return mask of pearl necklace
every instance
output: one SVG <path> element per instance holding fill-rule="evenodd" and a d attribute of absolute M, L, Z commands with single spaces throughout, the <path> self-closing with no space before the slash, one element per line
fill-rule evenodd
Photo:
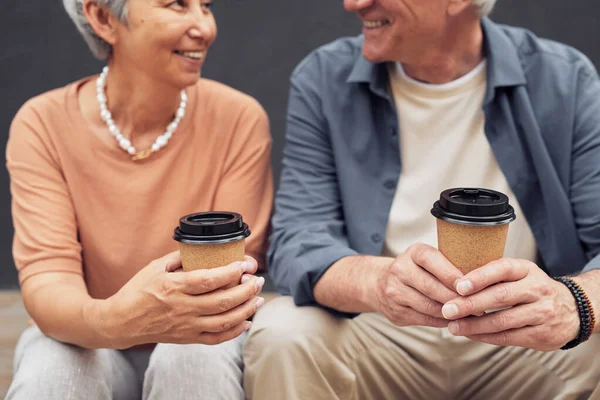
<path fill-rule="evenodd" d="M 160 135 L 149 149 L 138 152 L 128 139 L 124 137 L 113 121 L 111 113 L 107 108 L 106 97 L 104 90 L 106 79 L 108 72 L 108 68 L 106 65 L 96 82 L 97 95 L 97 99 L 100 105 L 101 112 L 100 113 L 101 117 L 106 123 L 110 132 L 115 138 L 122 149 L 131 155 L 134 161 L 144 159 L 166 146 L 176 130 L 182 118 L 184 117 L 187 104 L 187 96 L 184 90 L 181 91 L 181 102 L 173 120 L 168 126 L 164 134 Z"/>

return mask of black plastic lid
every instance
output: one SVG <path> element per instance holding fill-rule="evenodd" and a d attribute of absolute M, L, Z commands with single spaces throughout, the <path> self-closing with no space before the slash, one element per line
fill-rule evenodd
<path fill-rule="evenodd" d="M 175 228 L 173 238 L 177 241 L 190 244 L 216 244 L 232 242 L 248 237 L 251 233 L 246 223 L 244 223 L 241 215 L 233 212 L 204 212 L 187 215 L 180 218 L 179 227 Z"/>
<path fill-rule="evenodd" d="M 509 200 L 507 196 L 500 192 L 488 189 L 478 188 L 456 188 L 443 191 L 440 195 L 439 201 L 436 201 L 431 212 L 435 217 L 449 222 L 472 225 L 481 225 L 485 226 L 494 225 L 499 225 L 509 223 L 516 219 L 515 213 L 513 207 L 509 205 Z"/>

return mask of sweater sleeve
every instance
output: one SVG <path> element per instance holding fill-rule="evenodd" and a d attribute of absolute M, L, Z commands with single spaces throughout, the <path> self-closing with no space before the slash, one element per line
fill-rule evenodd
<path fill-rule="evenodd" d="M 259 269 L 264 270 L 266 248 L 269 223 L 272 208 L 273 194 L 272 172 L 270 162 L 271 139 L 269 131 L 269 123 L 266 113 L 255 100 L 250 100 L 248 106 L 243 109 L 239 116 L 234 129 L 230 153 L 216 193 L 214 204 L 215 209 L 234 211 L 240 213 L 252 232 L 246 243 L 246 253 L 258 261 Z"/>
<path fill-rule="evenodd" d="M 58 156 L 52 142 L 51 129 L 44 121 L 43 115 L 44 109 L 42 99 L 37 98 L 26 103 L 17 114 L 12 122 L 6 152 L 7 167 L 10 178 L 10 187 L 12 198 L 12 216 L 14 228 L 13 253 L 15 264 L 19 272 L 19 280 L 21 285 L 31 276 L 47 272 L 65 272 L 83 275 L 82 268 L 81 246 L 78 240 L 76 218 L 68 186 L 62 173 Z"/>

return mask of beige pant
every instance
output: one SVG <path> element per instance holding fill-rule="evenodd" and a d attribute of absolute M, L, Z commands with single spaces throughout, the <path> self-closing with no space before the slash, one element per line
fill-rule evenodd
<path fill-rule="evenodd" d="M 296 307 L 290 297 L 280 297 L 266 304 L 257 314 L 243 353 L 245 364 L 244 382 L 248 400 L 257 400 L 382 399 L 455 399 L 508 400 L 589 399 L 600 400 L 600 334 L 593 335 L 591 340 L 570 351 L 541 352 L 515 347 L 500 347 L 471 341 L 465 338 L 452 336 L 446 329 L 419 327 L 396 327 L 379 314 L 364 314 L 352 320 L 339 319 L 320 309 L 313 307 Z"/>

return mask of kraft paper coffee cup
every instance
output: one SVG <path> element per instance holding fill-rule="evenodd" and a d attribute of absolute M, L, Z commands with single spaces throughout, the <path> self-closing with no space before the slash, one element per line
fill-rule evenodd
<path fill-rule="evenodd" d="M 481 188 L 456 188 L 443 191 L 430 212 L 437 218 L 438 248 L 444 256 L 465 274 L 490 262 L 503 257 L 509 223 L 516 219 L 513 207 L 509 205 L 509 198 L 504 194 L 497 191 Z"/>
<path fill-rule="evenodd" d="M 174 231 L 174 240 L 178 241 L 182 260 L 183 271 L 221 267 L 237 261 L 243 261 L 245 254 L 245 240 L 251 233 L 246 223 L 244 223 L 241 215 L 233 212 L 205 212 L 187 215 L 179 219 L 179 225 Z"/>

